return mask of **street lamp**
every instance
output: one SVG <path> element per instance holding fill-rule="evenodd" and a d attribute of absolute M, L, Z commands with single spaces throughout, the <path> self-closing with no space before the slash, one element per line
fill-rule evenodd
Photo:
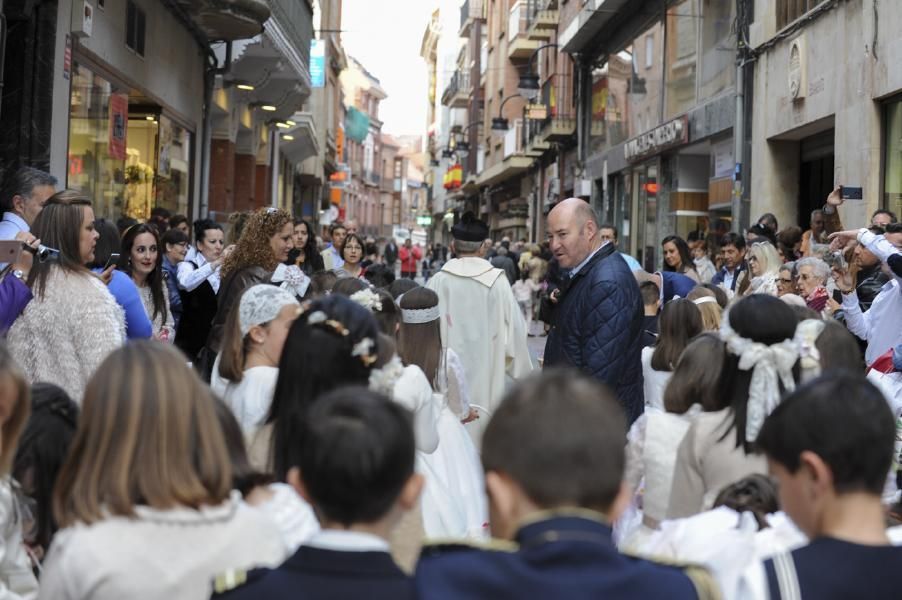
<path fill-rule="evenodd" d="M 520 97 L 520 93 L 514 94 L 504 99 L 499 107 L 499 116 L 492 119 L 491 129 L 494 131 L 504 132 L 509 129 L 509 120 L 503 117 L 503 108 L 506 103 L 513 98 Z"/>
<path fill-rule="evenodd" d="M 537 74 L 533 73 L 532 66 L 539 52 L 544 49 L 549 48 L 559 48 L 558 44 L 551 43 L 540 46 L 533 52 L 526 64 L 526 73 L 520 76 L 518 86 L 518 90 L 521 95 L 531 100 L 537 97 L 540 89 L 539 78 Z M 567 56 L 575 63 L 574 57 L 567 52 Z"/>

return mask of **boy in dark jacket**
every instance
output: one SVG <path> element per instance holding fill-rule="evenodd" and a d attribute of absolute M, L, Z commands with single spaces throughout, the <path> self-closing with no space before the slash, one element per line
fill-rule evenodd
<path fill-rule="evenodd" d="M 367 600 L 414 600 L 413 581 L 399 569 L 389 553 L 387 538 L 405 512 L 416 506 L 423 484 L 422 476 L 414 473 L 415 444 L 410 414 L 398 405 L 368 389 L 347 387 L 318 399 L 310 411 L 287 480 L 313 506 L 323 529 L 277 568 L 225 574 L 217 578 L 214 586 L 220 598 L 232 600 L 254 599 Z M 228 588 L 244 582 L 240 587 Z"/>

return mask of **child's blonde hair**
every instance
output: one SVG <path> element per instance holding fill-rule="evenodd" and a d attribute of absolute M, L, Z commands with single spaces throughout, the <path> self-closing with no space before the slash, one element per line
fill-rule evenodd
<path fill-rule="evenodd" d="M 0 342 L 0 386 L 4 383 L 3 378 L 9 378 L 15 401 L 6 420 L 0 426 L 0 476 L 5 476 L 10 473 L 20 437 L 27 423 L 30 412 L 30 387 L 24 373 L 14 360 L 5 343 Z"/>

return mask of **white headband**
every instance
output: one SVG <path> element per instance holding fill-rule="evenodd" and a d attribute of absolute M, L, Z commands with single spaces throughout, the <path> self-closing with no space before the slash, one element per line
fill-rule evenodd
<path fill-rule="evenodd" d="M 419 324 L 428 323 L 440 319 L 440 312 L 437 305 L 433 307 L 422 309 L 401 309 L 402 322 L 408 324 Z"/>
<path fill-rule="evenodd" d="M 797 346 L 792 340 L 785 340 L 777 344 L 767 345 L 739 336 L 729 324 L 729 311 L 722 320 L 720 334 L 729 352 L 739 358 L 739 370 L 752 371 L 748 400 L 745 437 L 747 442 L 754 442 L 766 418 L 779 405 L 781 398 L 779 383 L 782 382 L 786 392 L 794 391 L 795 385 L 792 370 L 799 357 Z"/>
<path fill-rule="evenodd" d="M 703 304 L 710 303 L 717 303 L 716 297 L 712 296 L 705 296 L 697 299 L 693 300 L 693 303 L 698 306 Z"/>
<path fill-rule="evenodd" d="M 273 285 L 267 284 L 258 284 L 247 289 L 241 297 L 239 308 L 239 320 L 241 335 L 246 336 L 252 327 L 264 324 L 274 320 L 285 306 L 295 305 L 299 308 L 300 304 L 291 293 Z"/>

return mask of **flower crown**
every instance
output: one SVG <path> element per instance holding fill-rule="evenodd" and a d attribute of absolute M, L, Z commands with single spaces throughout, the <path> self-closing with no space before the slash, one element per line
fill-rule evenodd
<path fill-rule="evenodd" d="M 382 310 L 382 302 L 380 296 L 369 288 L 365 288 L 351 295 L 350 299 L 365 308 L 373 312 Z"/>
<path fill-rule="evenodd" d="M 317 310 L 309 313 L 306 319 L 307 324 L 314 327 L 319 327 L 332 332 L 342 337 L 348 337 L 351 333 L 342 323 L 334 319 L 329 319 L 325 312 Z M 351 356 L 355 357 L 359 357 L 364 366 L 370 367 L 377 361 L 378 357 L 375 351 L 376 347 L 375 341 L 369 337 L 365 337 L 353 345 Z"/>

